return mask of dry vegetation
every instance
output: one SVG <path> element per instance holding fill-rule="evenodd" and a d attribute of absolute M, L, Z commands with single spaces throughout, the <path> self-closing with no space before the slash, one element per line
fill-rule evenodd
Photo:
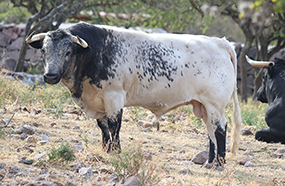
<path fill-rule="evenodd" d="M 195 119 L 191 111 L 191 107 L 183 107 L 175 110 L 165 116 L 165 120 L 161 122 L 161 131 L 156 131 L 155 127 L 147 130 L 136 124 L 138 120 L 151 120 L 151 113 L 141 108 L 124 108 L 124 120 L 121 130 L 121 139 L 122 151 L 121 155 L 113 154 L 108 154 L 102 151 L 101 144 L 101 131 L 96 125 L 96 121 L 86 117 L 72 102 L 67 91 L 60 86 L 30 87 L 2 78 L 0 82 L 0 122 L 5 118 L 12 119 L 8 125 L 1 123 L 0 136 L 0 163 L 5 163 L 7 167 L 15 166 L 28 171 L 28 175 L 9 178 L 6 174 L 2 182 L 11 183 L 16 180 L 20 180 L 24 183 L 29 183 L 41 175 L 45 174 L 47 180 L 64 185 L 106 185 L 109 180 L 110 173 L 96 172 L 94 176 L 102 179 L 88 179 L 79 176 L 79 172 L 74 171 L 72 166 L 81 164 L 94 169 L 105 167 L 122 177 L 126 177 L 132 174 L 138 174 L 141 179 L 145 179 L 145 185 L 159 185 L 164 186 L 175 185 L 223 185 L 244 184 L 248 186 L 253 185 L 285 185 L 285 160 L 274 158 L 273 153 L 277 149 L 285 147 L 280 144 L 269 144 L 256 141 L 253 135 L 242 137 L 238 157 L 227 156 L 227 163 L 223 171 L 205 169 L 195 164 L 183 164 L 183 162 L 189 160 L 200 151 L 207 149 L 207 132 L 200 120 Z M 84 151 L 74 151 L 75 159 L 70 161 L 64 161 L 60 159 L 51 160 L 47 158 L 42 160 L 34 161 L 32 165 L 27 165 L 19 162 L 24 156 L 28 160 L 33 160 L 37 154 L 46 153 L 51 153 L 52 149 L 58 148 L 64 143 L 68 142 L 73 150 L 74 137 L 81 142 Z M 267 105 L 251 102 L 246 105 L 241 104 L 244 126 L 246 125 L 254 132 L 264 126 L 263 116 Z M 13 137 L 13 129 L 24 124 L 32 126 L 36 132 L 32 135 L 38 140 L 31 143 Z M 247 149 L 253 153 L 250 159 L 254 166 L 249 168 L 236 163 Z M 230 120 L 232 109 L 230 103 L 225 112 L 229 123 L 228 136 L 230 136 L 231 124 Z M 49 138 L 49 142 L 43 145 L 38 144 L 42 134 L 46 134 Z M 34 152 L 19 148 L 27 145 Z M 227 137 L 227 148 L 231 138 Z"/>

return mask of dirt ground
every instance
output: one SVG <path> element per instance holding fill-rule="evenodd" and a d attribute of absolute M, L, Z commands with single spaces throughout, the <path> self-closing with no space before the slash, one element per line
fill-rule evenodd
<path fill-rule="evenodd" d="M 69 112 L 59 118 L 52 114 L 37 113 L 33 108 L 20 109 L 15 106 L 7 109 L 0 108 L 0 121 L 6 118 L 12 119 L 8 126 L 1 130 L 2 134 L 0 140 L 0 163 L 6 163 L 3 167 L 4 172 L 0 173 L 4 178 L 0 181 L 0 185 L 24 185 L 30 183 L 42 176 L 47 180 L 58 185 L 107 185 L 110 179 L 110 175 L 114 168 L 109 161 L 111 155 L 104 152 L 101 147 L 101 131 L 96 125 L 96 121 L 76 112 L 72 114 L 73 107 L 71 106 L 66 110 Z M 138 120 L 151 121 L 152 117 L 151 113 L 141 108 L 134 116 L 134 108 L 128 108 L 124 110 L 124 119 L 120 134 L 121 140 L 122 152 L 130 150 L 132 148 L 140 148 L 144 153 L 148 163 L 154 166 L 155 170 L 154 174 L 157 175 L 160 181 L 154 185 L 164 186 L 177 185 L 243 185 L 259 185 L 257 186 L 285 185 L 285 161 L 284 156 L 280 158 L 274 157 L 274 152 L 278 149 L 285 149 L 285 146 L 281 144 L 272 144 L 256 141 L 254 135 L 242 136 L 237 157 L 231 157 L 229 152 L 227 155 L 227 163 L 224 170 L 218 170 L 202 168 L 201 165 L 188 163 L 198 152 L 208 149 L 207 143 L 208 139 L 205 127 L 198 127 L 191 123 L 189 117 L 183 114 L 179 117 L 176 111 L 164 117 L 164 121 L 160 121 L 161 127 L 160 131 L 156 131 L 155 127 L 145 129 L 137 124 Z M 20 162 L 25 157 L 27 160 L 34 159 L 36 155 L 43 153 L 48 153 L 54 147 L 59 147 L 62 142 L 67 141 L 72 145 L 75 137 L 80 142 L 84 150 L 79 151 L 75 150 L 75 160 L 66 164 L 54 163 L 44 160 L 28 165 Z M 30 142 L 18 138 L 13 135 L 13 129 L 23 125 L 29 125 L 35 129 L 34 141 Z M 105 167 L 110 171 L 106 173 L 95 172 L 93 178 L 89 179 L 81 176 L 72 167 L 78 164 L 83 164 L 94 169 L 98 169 Z M 237 160 L 243 156 L 246 151 L 251 151 L 249 156 L 252 166 L 238 165 Z M 49 136 L 49 142 L 45 144 L 39 144 L 42 134 Z M 13 165 L 19 169 L 24 170 L 24 174 L 13 174 L 12 170 Z M 230 132 L 228 132 L 227 143 L 227 147 L 229 150 L 230 138 Z M 96 158 L 92 160 L 85 158 L 92 153 Z M 2 121 L 1 126 L 5 125 Z M 26 146 L 30 148 L 22 148 Z"/>

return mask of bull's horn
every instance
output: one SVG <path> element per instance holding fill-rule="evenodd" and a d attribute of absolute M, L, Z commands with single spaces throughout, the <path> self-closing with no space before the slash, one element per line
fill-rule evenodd
<path fill-rule="evenodd" d="M 268 68 L 269 64 L 271 64 L 275 65 L 275 63 L 270 61 L 257 61 L 250 59 L 246 54 L 246 59 L 248 63 L 252 66 L 260 68 Z"/>
<path fill-rule="evenodd" d="M 42 33 L 34 35 L 35 31 L 33 32 L 27 37 L 26 42 L 28 43 L 32 43 L 36 41 L 43 40 L 45 38 L 46 34 L 47 33 Z"/>
<path fill-rule="evenodd" d="M 87 42 L 81 38 L 77 36 L 71 36 L 71 38 L 72 42 L 77 44 L 83 47 L 83 48 L 87 48 L 88 46 Z"/>

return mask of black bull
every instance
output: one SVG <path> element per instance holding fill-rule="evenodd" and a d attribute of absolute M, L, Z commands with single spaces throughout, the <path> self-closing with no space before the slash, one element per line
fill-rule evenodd
<path fill-rule="evenodd" d="M 285 145 L 285 84 L 285 60 L 277 58 L 275 58 L 273 62 L 265 62 L 264 65 L 259 65 L 257 61 L 253 66 L 258 67 L 264 68 L 262 83 L 261 87 L 257 90 L 257 100 L 258 100 L 264 103 L 268 103 L 270 105 L 266 111 L 265 116 L 265 120 L 268 126 L 269 127 L 258 130 L 255 135 L 255 138 L 260 141 L 263 141 L 268 143 L 272 142 L 276 143 L 280 142 Z M 252 60 L 249 60 L 249 63 L 251 63 Z"/>

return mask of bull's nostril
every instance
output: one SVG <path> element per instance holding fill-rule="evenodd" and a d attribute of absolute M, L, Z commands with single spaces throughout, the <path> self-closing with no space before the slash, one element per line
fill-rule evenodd
<path fill-rule="evenodd" d="M 47 73 L 49 74 L 45 74 L 44 77 L 44 81 L 49 84 L 54 84 L 58 83 L 60 79 L 59 76 L 60 75 L 55 74 Z"/>

